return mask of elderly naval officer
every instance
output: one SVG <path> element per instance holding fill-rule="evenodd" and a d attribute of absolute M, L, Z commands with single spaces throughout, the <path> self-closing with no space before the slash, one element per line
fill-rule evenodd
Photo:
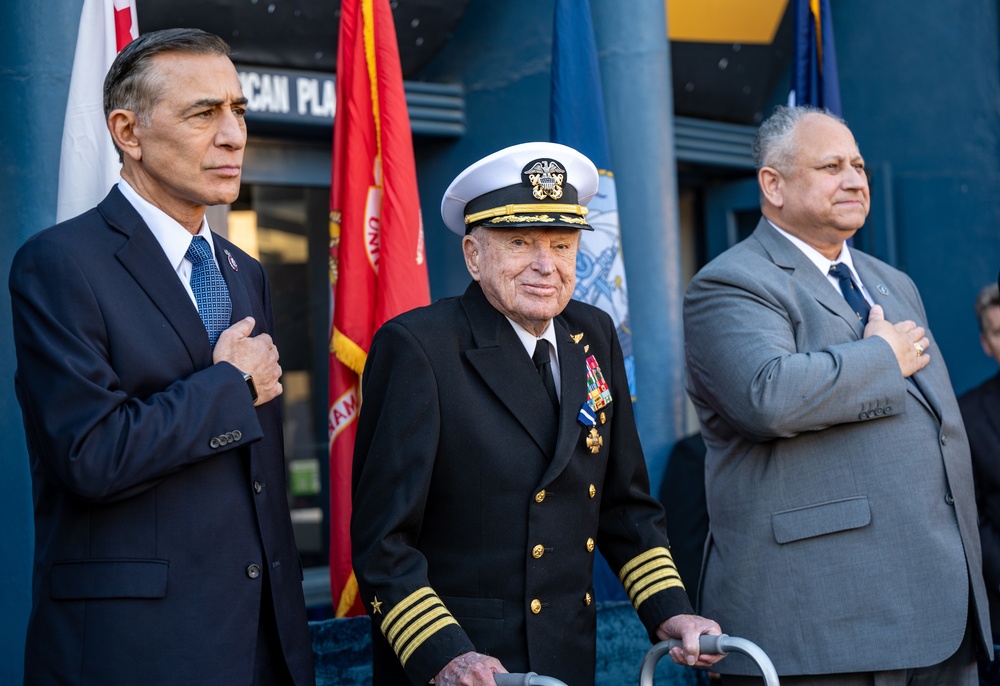
<path fill-rule="evenodd" d="M 441 207 L 445 225 L 460 235 L 471 283 L 464 294 L 404 314 L 385 324 L 375 335 L 365 369 L 355 455 L 352 537 L 358 586 L 372 619 L 375 684 L 437 683 L 493 684 L 492 673 L 535 671 L 578 685 L 594 683 L 596 610 L 592 587 L 593 553 L 597 545 L 618 574 L 651 638 L 682 637 L 685 649 L 674 648 L 673 660 L 707 667 L 719 658 L 698 653 L 697 636 L 721 631 L 715 622 L 693 615 L 668 547 L 662 508 L 650 495 L 645 463 L 634 422 L 621 351 L 611 317 L 595 307 L 571 300 L 581 229 L 589 230 L 586 205 L 596 192 L 599 175 L 591 161 L 573 149 L 550 143 L 525 143 L 499 151 L 468 167 L 447 188 Z"/>

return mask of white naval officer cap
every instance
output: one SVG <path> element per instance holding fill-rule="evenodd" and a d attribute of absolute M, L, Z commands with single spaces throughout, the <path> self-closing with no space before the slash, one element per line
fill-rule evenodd
<path fill-rule="evenodd" d="M 528 142 L 502 149 L 469 166 L 452 181 L 442 198 L 441 213 L 445 224 L 453 232 L 463 236 L 477 226 L 497 228 L 570 228 L 594 230 L 586 221 L 587 205 L 598 189 L 598 173 L 594 164 L 583 154 L 565 145 L 547 142 Z"/>

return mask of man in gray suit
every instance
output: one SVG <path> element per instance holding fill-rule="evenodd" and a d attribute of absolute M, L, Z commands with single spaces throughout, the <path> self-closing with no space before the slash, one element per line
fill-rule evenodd
<path fill-rule="evenodd" d="M 977 649 L 992 651 L 968 441 L 944 361 L 935 351 L 920 295 L 909 276 L 845 244 L 863 224 L 870 206 L 864 163 L 852 133 L 839 118 L 816 108 L 781 108 L 761 126 L 755 146 L 763 218 L 753 235 L 708 264 L 691 282 L 684 303 L 688 390 L 698 412 L 707 449 L 706 485 L 711 534 L 703 569 L 701 612 L 717 619 L 728 632 L 757 642 L 773 659 L 783 686 L 803 684 L 889 686 L 916 684 L 975 685 Z M 718 664 L 726 686 L 756 683 L 753 665 L 734 656 Z"/>

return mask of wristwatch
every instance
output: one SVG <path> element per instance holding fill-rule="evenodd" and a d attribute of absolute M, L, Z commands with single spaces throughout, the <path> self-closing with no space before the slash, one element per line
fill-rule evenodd
<path fill-rule="evenodd" d="M 243 372 L 243 377 L 249 390 L 253 403 L 254 402 L 255 404 L 258 398 L 258 393 L 255 384 L 251 375 L 247 373 Z"/>

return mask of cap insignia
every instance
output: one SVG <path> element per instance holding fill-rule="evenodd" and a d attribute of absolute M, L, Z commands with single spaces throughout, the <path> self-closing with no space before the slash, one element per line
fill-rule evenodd
<path fill-rule="evenodd" d="M 522 173 L 526 174 L 533 188 L 532 193 L 536 199 L 543 200 L 547 197 L 558 201 L 563 195 L 562 185 L 565 179 L 565 171 L 557 162 L 550 160 L 539 160 Z"/>

